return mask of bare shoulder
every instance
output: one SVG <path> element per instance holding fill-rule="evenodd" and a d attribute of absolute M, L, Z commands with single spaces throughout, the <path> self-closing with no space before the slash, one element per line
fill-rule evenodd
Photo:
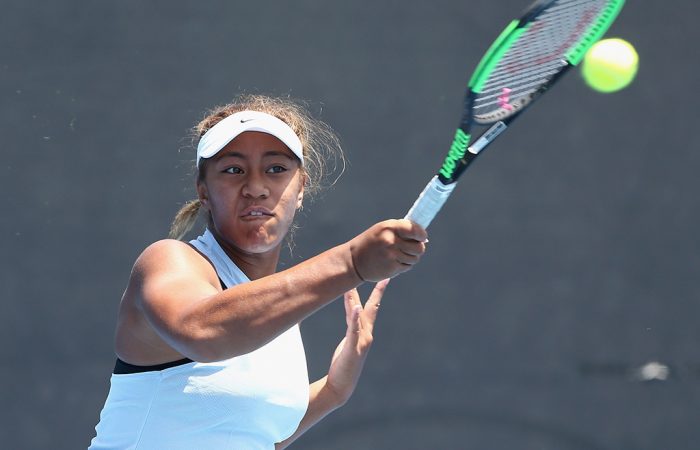
<path fill-rule="evenodd" d="M 157 364 L 182 358 L 180 354 L 154 329 L 154 322 L 176 323 L 179 312 L 183 310 L 182 305 L 190 304 L 193 298 L 204 298 L 220 289 L 216 272 L 208 260 L 188 244 L 177 240 L 165 239 L 154 243 L 145 248 L 135 262 L 125 291 L 120 304 L 115 341 L 115 350 L 121 359 L 133 364 L 144 365 Z"/>
<path fill-rule="evenodd" d="M 212 290 L 220 290 L 220 286 L 217 273 L 209 260 L 188 244 L 177 240 L 165 239 L 156 242 L 150 245 L 143 251 L 134 264 L 129 281 L 126 296 L 138 304 L 156 302 L 168 302 L 172 299 L 176 299 L 184 295 L 195 295 L 200 291 L 202 296 L 211 295 Z"/>
<path fill-rule="evenodd" d="M 131 275 L 132 281 L 142 280 L 147 277 L 166 273 L 171 275 L 180 274 L 190 276 L 204 277 L 209 280 L 216 281 L 216 274 L 210 262 L 190 245 L 181 241 L 172 239 L 163 239 L 150 245 L 140 254 L 135 263 Z"/>

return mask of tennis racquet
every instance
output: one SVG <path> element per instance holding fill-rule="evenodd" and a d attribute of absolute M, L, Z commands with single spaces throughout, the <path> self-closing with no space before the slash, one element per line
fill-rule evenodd
<path fill-rule="evenodd" d="M 624 0 L 539 0 L 534 3 L 517 19 L 512 21 L 493 43 L 478 65 L 469 82 L 464 102 L 464 112 L 449 151 L 439 171 L 426 186 L 405 217 L 426 229 L 454 189 L 460 176 L 484 149 L 509 127 L 513 121 L 536 100 L 546 92 L 572 67 L 577 66 L 589 48 L 604 35 L 624 5 Z M 472 129 L 475 124 L 490 127 L 470 146 Z"/>

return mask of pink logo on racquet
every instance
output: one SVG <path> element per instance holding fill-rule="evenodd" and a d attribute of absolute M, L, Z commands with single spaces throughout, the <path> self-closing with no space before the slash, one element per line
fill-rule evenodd
<path fill-rule="evenodd" d="M 507 111 L 511 111 L 515 108 L 509 103 L 510 98 L 510 94 L 513 90 L 509 88 L 503 88 L 502 93 L 502 95 L 498 97 L 499 106 L 504 109 L 509 110 Z"/>

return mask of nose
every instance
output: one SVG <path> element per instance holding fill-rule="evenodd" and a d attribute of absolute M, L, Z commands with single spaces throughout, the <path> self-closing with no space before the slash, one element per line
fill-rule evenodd
<path fill-rule="evenodd" d="M 247 178 L 245 183 L 243 187 L 242 193 L 245 197 L 254 198 L 267 198 L 269 195 L 269 190 L 264 181 L 263 177 L 257 174 L 250 174 Z"/>

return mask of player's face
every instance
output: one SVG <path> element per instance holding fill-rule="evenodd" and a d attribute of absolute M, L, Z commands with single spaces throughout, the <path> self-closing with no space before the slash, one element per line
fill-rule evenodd
<path fill-rule="evenodd" d="M 247 254 L 259 254 L 278 249 L 290 228 L 296 211 L 302 204 L 304 177 L 299 160 L 277 137 L 261 132 L 244 132 L 235 138 L 215 156 L 206 162 L 204 180 L 197 185 L 199 197 L 211 213 L 213 232 L 225 240 L 232 249 Z"/>

